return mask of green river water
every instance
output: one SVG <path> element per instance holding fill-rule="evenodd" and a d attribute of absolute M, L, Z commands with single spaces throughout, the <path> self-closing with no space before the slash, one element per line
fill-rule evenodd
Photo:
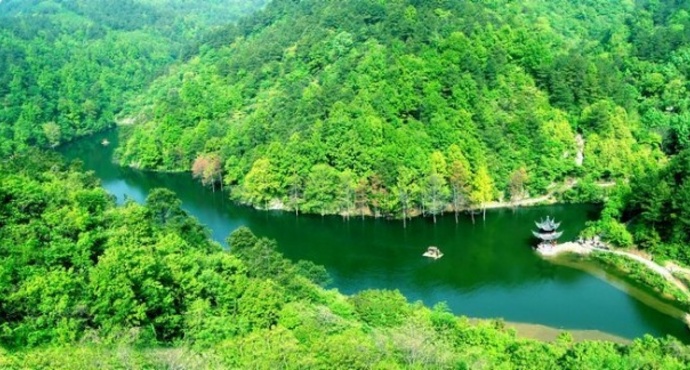
<path fill-rule="evenodd" d="M 580 269 L 544 261 L 529 246 L 535 243 L 530 232 L 534 227 L 534 220 L 550 214 L 561 222 L 565 240 L 574 238 L 587 220 L 596 217 L 596 207 L 581 205 L 565 205 L 488 211 L 486 221 L 473 224 L 468 216 L 463 216 L 457 225 L 452 214 L 439 218 L 437 225 L 428 219 L 414 218 L 404 230 L 401 221 L 366 218 L 345 220 L 337 216 L 325 217 L 274 211 L 267 212 L 236 205 L 227 198 L 227 194 L 203 187 L 188 174 L 164 174 L 139 171 L 114 165 L 111 157 L 118 142 L 116 130 L 96 137 L 86 138 L 61 150 L 68 158 L 79 159 L 101 179 L 103 186 L 121 202 L 128 198 L 142 202 L 151 188 L 166 187 L 176 192 L 186 210 L 211 229 L 213 239 L 223 242 L 231 231 L 242 225 L 248 226 L 255 234 L 278 240 L 279 250 L 292 260 L 306 259 L 325 266 L 333 278 L 333 286 L 346 294 L 372 288 L 398 289 L 411 301 L 421 300 L 429 306 L 444 300 L 456 314 L 479 318 L 502 318 L 508 321 L 535 323 L 565 329 L 596 330 L 627 338 L 633 338 L 649 333 L 656 336 L 673 335 L 686 342 L 690 339 L 685 325 L 679 320 L 658 310 L 663 303 L 634 285 L 621 279 L 609 279 L 602 273 L 597 276 Z M 436 262 L 420 256 L 430 244 L 438 246 L 446 255 Z M 106 137 L 112 144 L 104 148 L 99 142 Z"/>

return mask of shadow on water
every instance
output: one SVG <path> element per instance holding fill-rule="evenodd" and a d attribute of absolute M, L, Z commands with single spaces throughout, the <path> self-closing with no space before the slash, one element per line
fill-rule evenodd
<path fill-rule="evenodd" d="M 445 300 L 455 313 L 480 318 L 503 318 L 508 321 L 540 324 L 565 329 L 599 330 L 627 338 L 637 337 L 647 333 L 658 336 L 672 335 L 687 341 L 688 337 L 684 324 L 675 318 L 657 310 L 659 306 L 648 300 L 644 302 L 586 271 L 545 261 L 533 252 L 531 234 L 536 220 L 550 214 L 561 222 L 565 241 L 574 239 L 587 221 L 597 216 L 598 207 L 583 205 L 558 205 L 542 207 L 490 210 L 485 222 L 479 216 L 473 225 L 469 215 L 463 214 L 456 225 L 453 213 L 440 217 L 435 225 L 430 219 L 414 218 L 404 230 L 400 221 L 354 217 L 348 220 L 337 216 L 295 215 L 289 212 L 264 212 L 237 205 L 228 200 L 226 193 L 204 188 L 187 174 L 160 174 L 119 167 L 112 163 L 113 150 L 119 140 L 115 131 L 104 136 L 87 138 L 61 150 L 67 157 L 82 160 L 86 169 L 94 171 L 106 189 L 116 196 L 120 204 L 126 197 L 141 202 L 153 187 L 166 187 L 176 192 L 186 210 L 208 226 L 214 239 L 223 243 L 230 232 L 243 225 L 249 226 L 256 235 L 277 240 L 280 250 L 291 260 L 306 259 L 325 266 L 333 277 L 335 287 L 347 294 L 374 288 L 398 289 L 412 301 L 420 300 L 429 305 Z M 420 255 L 431 245 L 439 246 L 445 256 L 438 260 L 429 260 Z M 105 148 L 99 143 L 105 137 L 112 143 Z"/>

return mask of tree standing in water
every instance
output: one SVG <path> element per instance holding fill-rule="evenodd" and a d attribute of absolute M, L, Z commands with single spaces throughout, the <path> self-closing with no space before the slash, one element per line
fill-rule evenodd
<path fill-rule="evenodd" d="M 458 214 L 461 207 L 466 205 L 468 196 L 470 192 L 470 182 L 471 176 L 469 163 L 456 144 L 452 144 L 449 150 L 449 155 L 450 165 L 448 169 L 449 183 L 451 191 L 453 209 L 455 214 L 455 220 L 458 224 Z"/>
<path fill-rule="evenodd" d="M 487 203 L 492 200 L 493 188 L 493 182 L 488 172 L 486 165 L 481 165 L 478 169 L 472 185 L 472 191 L 470 195 L 471 202 L 476 205 L 479 205 L 483 214 L 483 220 L 485 220 Z"/>
<path fill-rule="evenodd" d="M 403 227 L 406 228 L 406 222 L 408 217 L 408 213 L 413 200 L 413 199 L 419 191 L 419 187 L 415 181 L 415 176 L 412 170 L 404 166 L 400 168 L 399 167 L 397 183 L 393 189 L 394 192 L 398 198 L 398 201 L 401 207 L 403 223 Z"/>
<path fill-rule="evenodd" d="M 430 159 L 431 163 L 431 168 L 424 182 L 423 197 L 423 202 L 425 207 L 432 216 L 435 224 L 436 222 L 436 216 L 442 213 L 448 201 L 449 191 L 444 175 L 446 174 L 447 170 L 445 159 L 442 153 L 437 151 L 432 154 Z"/>

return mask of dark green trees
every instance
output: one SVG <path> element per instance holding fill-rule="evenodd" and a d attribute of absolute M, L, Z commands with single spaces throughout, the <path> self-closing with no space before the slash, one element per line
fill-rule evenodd
<path fill-rule="evenodd" d="M 263 0 L 242 1 L 234 0 L 205 1 L 194 6 L 192 11 L 188 1 L 170 0 L 163 1 L 131 0 L 119 2 L 116 7 L 110 1 L 99 0 L 51 1 L 47 2 L 29 1 L 10 1 L 0 2 L 0 87 L 0 155 L 6 156 L 15 151 L 24 150 L 29 146 L 53 147 L 81 136 L 92 134 L 113 126 L 128 100 L 133 98 L 168 65 L 180 57 L 183 49 L 194 49 L 192 44 L 199 35 L 210 31 L 209 24 L 227 24 L 263 5 Z M 132 123 L 126 118 L 123 123 Z"/>
<path fill-rule="evenodd" d="M 679 49 L 663 57 L 649 52 L 650 35 L 680 25 L 683 9 L 671 6 L 651 8 L 645 3 L 608 5 L 559 1 L 547 4 L 487 3 L 447 3 L 436 5 L 406 1 L 372 5 L 352 0 L 336 4 L 310 1 L 300 3 L 278 2 L 269 5 L 254 21 L 229 30 L 223 47 L 206 47 L 194 59 L 156 81 L 141 99 L 130 107 L 140 121 L 122 152 L 123 163 L 159 170 L 190 170 L 197 155 L 217 152 L 223 164 L 224 183 L 233 187 L 236 199 L 262 207 L 272 205 L 318 213 L 371 214 L 401 217 L 422 213 L 432 216 L 451 210 L 544 193 L 555 183 L 586 176 L 600 182 L 626 178 L 682 143 L 685 69 L 681 66 L 686 39 L 676 34 Z M 446 172 L 431 173 L 430 157 L 442 154 Z M 510 186 L 521 168 L 528 175 L 519 187 Z M 352 181 L 361 188 L 352 199 Z M 419 191 L 404 190 L 413 182 Z M 255 181 L 262 172 L 269 181 Z"/>
<path fill-rule="evenodd" d="M 419 303 L 411 304 L 397 291 L 367 290 L 349 297 L 320 288 L 330 280 L 324 268 L 305 261 L 293 263 L 282 256 L 274 242 L 254 235 L 247 228 L 239 228 L 228 237 L 230 252 L 208 239 L 207 231 L 180 209 L 180 203 L 169 190 L 153 189 L 144 206 L 129 202 L 117 207 L 93 177 L 36 152 L 0 163 L 0 316 L 0 368 L 120 368 L 124 365 L 133 367 L 252 368 L 294 367 L 333 368 L 439 368 L 485 366 L 494 368 L 533 367 L 580 368 L 605 364 L 613 368 L 654 367 L 687 369 L 688 348 L 673 339 L 640 338 L 627 347 L 602 341 L 575 343 L 566 334 L 553 343 L 522 339 L 500 322 L 474 322 L 454 316 L 443 303 L 430 310 Z M 669 181 L 677 174 L 687 175 L 685 158 L 671 167 Z M 659 216 L 650 209 L 650 220 Z"/>

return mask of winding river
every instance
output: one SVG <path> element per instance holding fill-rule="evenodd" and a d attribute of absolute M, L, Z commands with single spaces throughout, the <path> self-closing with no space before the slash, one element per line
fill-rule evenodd
<path fill-rule="evenodd" d="M 325 217 L 278 212 L 264 212 L 233 204 L 224 193 L 203 187 L 187 174 L 164 174 L 139 171 L 114 165 L 111 157 L 118 143 L 117 132 L 113 131 L 102 135 L 81 140 L 61 149 L 68 158 L 79 159 L 100 178 L 104 187 L 122 202 L 127 198 L 142 202 L 151 188 L 166 187 L 176 192 L 186 210 L 210 228 L 214 239 L 223 242 L 231 231 L 242 225 L 250 227 L 255 234 L 277 240 L 281 252 L 293 260 L 306 259 L 325 266 L 333 278 L 333 286 L 348 294 L 371 288 L 399 289 L 410 301 L 420 300 L 429 306 L 444 300 L 456 314 L 479 318 L 502 318 L 506 321 L 532 323 L 573 330 L 595 330 L 626 338 L 638 337 L 647 333 L 657 336 L 673 335 L 687 342 L 690 337 L 683 322 L 657 309 L 664 304 L 630 282 L 601 273 L 593 274 L 578 268 L 544 261 L 531 250 L 533 221 L 549 214 L 561 221 L 565 239 L 573 239 L 586 221 L 596 216 L 596 209 L 590 206 L 566 205 L 488 211 L 485 223 L 480 218 L 474 226 L 468 217 L 462 217 L 457 225 L 452 215 L 440 218 L 437 224 L 422 218 L 413 219 L 404 230 L 400 221 L 354 218 L 348 221 L 336 216 Z M 420 256 L 429 244 L 439 246 L 446 256 L 436 262 Z M 109 146 L 100 145 L 103 137 L 111 141 Z"/>

